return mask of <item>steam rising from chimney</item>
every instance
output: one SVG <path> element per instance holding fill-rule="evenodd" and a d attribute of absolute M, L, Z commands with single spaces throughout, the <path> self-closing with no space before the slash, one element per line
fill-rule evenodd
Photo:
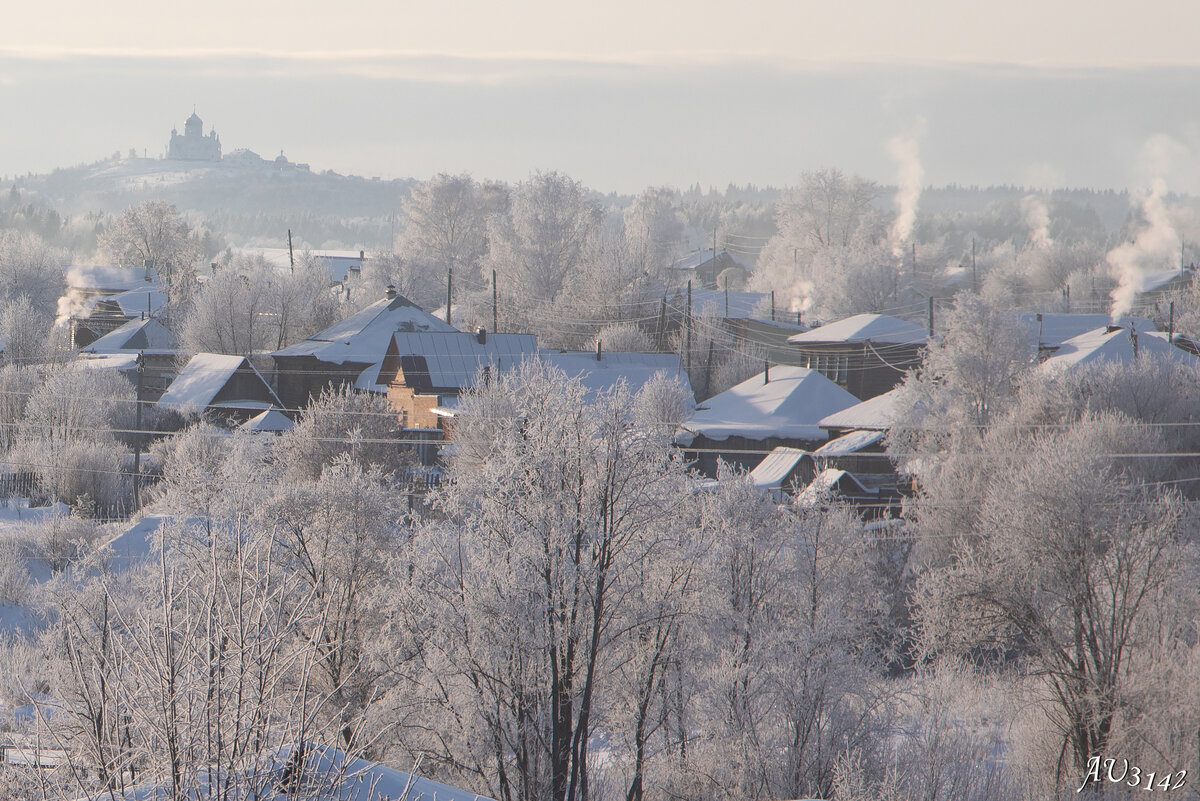
<path fill-rule="evenodd" d="M 895 136 L 887 142 L 887 152 L 896 163 L 898 189 L 894 197 L 894 201 L 898 209 L 898 213 L 890 228 L 888 241 L 894 258 L 902 258 L 915 225 L 917 209 L 924 176 L 924 171 L 919 159 L 918 139 L 924 128 L 924 120 L 920 120 L 914 133 L 908 136 Z"/>
<path fill-rule="evenodd" d="M 1030 246 L 1036 249 L 1048 247 L 1053 244 L 1049 231 L 1050 222 L 1048 209 L 1044 201 L 1040 197 L 1030 194 L 1021 199 L 1020 207 L 1024 220 L 1030 231 L 1029 242 Z"/>
<path fill-rule="evenodd" d="M 58 299 L 56 320 L 54 324 L 56 328 L 66 325 L 72 316 L 81 315 L 86 315 L 90 310 L 92 298 L 74 287 L 82 282 L 83 272 L 77 267 L 71 267 L 66 274 L 66 280 L 67 288 L 65 294 Z"/>
<path fill-rule="evenodd" d="M 1141 207 L 1146 223 L 1138 232 L 1132 242 L 1123 243 L 1110 251 L 1106 257 L 1110 273 L 1119 283 L 1110 294 L 1112 300 L 1111 313 L 1114 321 L 1131 311 L 1136 295 L 1144 290 L 1144 271 L 1172 269 L 1182 242 L 1172 223 L 1164 201 L 1167 185 L 1160 177 L 1153 181 L 1149 193 L 1142 202 Z"/>

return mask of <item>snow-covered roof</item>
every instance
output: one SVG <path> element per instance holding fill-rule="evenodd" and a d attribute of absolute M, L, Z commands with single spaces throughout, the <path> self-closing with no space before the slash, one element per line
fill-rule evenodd
<path fill-rule="evenodd" d="M 537 356 L 536 338 L 530 334 L 487 334 L 482 342 L 477 334 L 451 331 L 435 333 L 397 333 L 393 335 L 393 344 L 387 353 L 396 355 L 398 371 L 402 372 L 406 386 L 421 392 L 450 391 L 470 387 L 479 371 L 485 366 L 495 370 L 506 370 L 518 367 L 523 360 Z"/>
<path fill-rule="evenodd" d="M 124 371 L 136 370 L 138 354 L 131 352 L 120 352 L 118 353 L 107 353 L 97 354 L 81 353 L 71 366 L 76 369 L 114 369 Z"/>
<path fill-rule="evenodd" d="M 304 253 L 317 260 L 329 270 L 331 283 L 340 283 L 346 280 L 351 271 L 360 271 L 365 260 L 364 252 L 357 250 L 290 250 L 286 248 L 261 248 L 242 251 L 243 253 L 262 256 L 263 260 L 278 272 L 290 272 L 293 255 L 298 262 Z M 257 159 L 257 154 L 252 154 Z"/>
<path fill-rule="evenodd" d="M 1138 291 L 1142 293 L 1150 292 L 1161 289 L 1176 280 L 1183 281 L 1190 277 L 1190 272 L 1176 269 L 1164 269 L 1160 270 L 1145 270 L 1139 271 L 1138 276 L 1140 280 Z"/>
<path fill-rule="evenodd" d="M 589 392 L 601 392 L 614 386 L 618 381 L 624 380 L 631 394 L 637 394 L 647 382 L 657 374 L 662 373 L 679 380 L 690 395 L 691 388 L 686 371 L 681 368 L 678 354 L 617 352 L 602 352 L 601 359 L 597 360 L 594 352 L 540 350 L 537 355 L 541 360 L 562 370 L 570 378 L 577 378 Z"/>
<path fill-rule="evenodd" d="M 878 489 L 866 487 L 852 474 L 840 469 L 830 468 L 818 473 L 797 497 L 796 502 L 801 505 L 811 505 L 819 503 L 832 495 L 848 490 L 861 494 L 878 494 Z"/>
<path fill-rule="evenodd" d="M 726 293 L 722 290 L 694 288 L 692 294 L 692 310 L 694 315 L 705 315 L 735 318 L 751 317 L 769 310 L 769 294 L 756 292 L 728 292 L 728 314 L 726 314 Z M 675 295 L 670 300 L 672 306 L 677 312 L 685 313 L 687 297 L 686 289 L 675 291 Z"/>
<path fill-rule="evenodd" d="M 890 316 L 878 314 L 858 314 L 838 321 L 826 324 L 788 338 L 788 343 L 801 344 L 851 343 L 870 342 L 890 344 L 922 345 L 928 341 L 928 331 L 921 326 Z"/>
<path fill-rule="evenodd" d="M 201 410 L 213 405 L 214 399 L 239 370 L 248 369 L 259 379 L 276 406 L 283 407 L 283 403 L 279 400 L 267 382 L 248 359 L 242 356 L 206 353 L 201 353 L 193 357 L 169 386 L 158 402 L 160 407 L 184 410 Z M 263 408 L 272 405 L 257 399 L 248 398 L 243 400 L 228 400 L 216 405 L 224 408 Z"/>
<path fill-rule="evenodd" d="M 880 431 L 886 431 L 892 424 L 895 418 L 897 390 L 893 390 L 828 415 L 820 420 L 820 425 L 825 428 L 850 429 L 866 429 Z"/>
<path fill-rule="evenodd" d="M 239 429 L 251 432 L 278 432 L 289 431 L 294 428 L 294 421 L 279 409 L 271 408 L 251 418 L 240 425 Z"/>
<path fill-rule="evenodd" d="M 310 356 L 331 364 L 360 363 L 365 366 L 380 362 L 385 354 L 394 334 L 420 332 L 453 332 L 457 330 L 419 308 L 405 297 L 397 295 L 394 299 L 384 298 L 324 330 L 300 342 L 271 354 L 275 357 Z"/>
<path fill-rule="evenodd" d="M 144 284 L 143 287 L 100 298 L 94 303 L 92 309 L 94 313 L 101 306 L 111 309 L 115 306 L 121 315 L 130 318 L 136 318 L 141 316 L 154 314 L 167 304 L 168 300 L 166 293 L 156 284 Z"/>
<path fill-rule="evenodd" d="M 691 444 L 687 432 L 717 440 L 735 436 L 756 440 L 772 438 L 811 440 L 825 440 L 828 434 L 817 424 L 823 417 L 858 403 L 857 398 L 815 370 L 786 366 L 775 366 L 770 369 L 770 382 L 765 384 L 761 373 L 701 403 L 691 420 L 683 425 L 685 444 Z"/>
<path fill-rule="evenodd" d="M 670 269 L 680 271 L 693 271 L 714 258 L 714 251 L 711 247 L 696 251 L 677 260 L 672 264 Z M 748 270 L 747 266 L 739 259 L 729 252 L 723 250 L 715 252 L 717 256 L 725 256 L 736 265 Z"/>
<path fill-rule="evenodd" d="M 823 445 L 814 452 L 814 456 L 825 457 L 834 457 L 843 456 L 855 453 L 880 441 L 886 432 L 879 430 L 855 430 L 828 442 Z"/>
<path fill-rule="evenodd" d="M 151 282 L 146 282 L 146 271 L 144 267 L 129 268 L 112 265 L 70 265 L 65 268 L 65 275 L 68 286 L 77 289 L 107 292 L 120 292 L 137 289 L 157 280 L 157 275 L 153 268 L 150 272 Z"/>
<path fill-rule="evenodd" d="M 1109 325 L 1111 319 L 1109 315 L 1100 313 L 1091 314 L 1043 313 L 1019 313 L 1016 318 L 1023 324 L 1029 335 L 1031 345 L 1043 347 L 1056 347 L 1072 338 L 1093 330 Z M 1121 316 L 1115 324 L 1128 328 L 1131 324 L 1139 331 L 1157 331 L 1157 326 L 1148 318 Z"/>
<path fill-rule="evenodd" d="M 162 354 L 175 353 L 175 343 L 173 334 L 155 318 L 131 320 L 81 349 L 82 353 L 119 353 L 125 351 L 146 351 Z"/>
<path fill-rule="evenodd" d="M 764 489 L 780 489 L 784 481 L 804 457 L 810 454 L 805 450 L 781 446 L 773 449 L 749 474 L 750 481 L 757 487 Z"/>
<path fill-rule="evenodd" d="M 1105 363 L 1129 363 L 1135 358 L 1133 338 L 1130 329 L 1111 326 L 1097 329 L 1067 340 L 1053 355 L 1040 365 L 1040 369 L 1048 373 L 1058 373 L 1084 364 Z M 1153 331 L 1137 331 L 1137 357 L 1150 356 L 1200 364 L 1199 359 L 1168 342 L 1166 333 Z"/>

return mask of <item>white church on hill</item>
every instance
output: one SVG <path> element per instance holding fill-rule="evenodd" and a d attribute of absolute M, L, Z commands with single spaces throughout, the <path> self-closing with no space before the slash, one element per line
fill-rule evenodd
<path fill-rule="evenodd" d="M 221 157 L 221 142 L 214 129 L 206 136 L 203 132 L 203 123 L 194 110 L 192 115 L 186 120 L 184 134 L 180 135 L 176 129 L 172 129 L 167 155 L 167 159 L 197 161 L 219 161 Z"/>

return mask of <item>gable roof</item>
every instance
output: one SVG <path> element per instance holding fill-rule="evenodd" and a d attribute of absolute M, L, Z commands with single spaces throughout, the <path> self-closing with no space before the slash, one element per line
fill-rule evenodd
<path fill-rule="evenodd" d="M 796 498 L 797 504 L 807 506 L 817 504 L 832 495 L 838 494 L 869 495 L 878 495 L 879 489 L 865 486 L 856 476 L 843 470 L 834 468 L 828 468 L 817 474 L 813 479 Z"/>
<path fill-rule="evenodd" d="M 485 366 L 499 371 L 517 367 L 523 360 L 537 356 L 536 338 L 530 334 L 487 334 L 481 343 L 478 334 L 452 331 L 421 333 L 400 332 L 393 334 L 384 363 L 375 381 L 391 383 L 392 378 L 402 374 L 405 385 L 420 393 L 457 392 L 473 385 L 477 373 Z"/>
<path fill-rule="evenodd" d="M 173 334 L 154 317 L 144 319 L 133 319 L 81 349 L 82 353 L 117 353 L 127 351 L 149 351 L 166 354 L 175 352 L 175 343 Z"/>
<path fill-rule="evenodd" d="M 678 354 L 622 352 L 602 352 L 599 361 L 593 352 L 540 350 L 537 354 L 538 358 L 562 370 L 569 378 L 576 379 L 591 393 L 606 391 L 623 379 L 631 394 L 637 394 L 650 379 L 660 373 L 677 378 L 690 395 L 692 391 L 687 373 L 681 367 Z"/>
<path fill-rule="evenodd" d="M 885 431 L 890 428 L 895 418 L 896 408 L 897 388 L 829 415 L 820 420 L 820 424 L 823 428 Z"/>
<path fill-rule="evenodd" d="M 155 314 L 167 304 L 168 299 L 166 294 L 158 284 L 145 284 L 144 287 L 98 298 L 91 307 L 90 314 L 105 313 L 116 313 L 128 318 L 136 318 L 140 316 Z"/>
<path fill-rule="evenodd" d="M 268 408 L 272 406 L 284 406 L 266 381 L 250 361 L 243 356 L 207 353 L 201 353 L 193 357 L 173 381 L 157 403 L 162 407 L 182 410 L 207 408 L 215 405 L 228 408 Z M 248 369 L 261 382 L 264 396 L 273 399 L 273 403 L 253 398 L 237 399 L 214 403 L 217 396 L 238 372 L 246 373 Z"/>
<path fill-rule="evenodd" d="M 1027 330 L 1031 344 L 1041 347 L 1056 347 L 1070 339 L 1096 329 L 1108 326 L 1111 321 L 1110 315 L 1101 313 L 1040 313 L 1028 312 L 1017 314 L 1017 319 Z M 1123 316 L 1118 319 L 1116 324 L 1127 328 L 1132 324 L 1139 332 L 1157 330 L 1157 326 L 1148 318 Z"/>
<path fill-rule="evenodd" d="M 239 429 L 251 432 L 278 432 L 289 431 L 294 428 L 294 421 L 279 409 L 272 408 L 262 412 L 239 425 Z"/>
<path fill-rule="evenodd" d="M 406 298 L 398 295 L 392 299 L 384 298 L 322 331 L 311 336 L 300 342 L 273 353 L 272 357 L 311 356 L 330 364 L 360 363 L 366 366 L 382 361 L 394 334 L 418 332 L 458 332 L 455 328 L 425 312 Z"/>
<path fill-rule="evenodd" d="M 1053 355 L 1040 365 L 1039 369 L 1049 373 L 1056 373 L 1072 369 L 1080 365 L 1100 363 L 1127 363 L 1138 357 L 1148 355 L 1200 364 L 1196 357 L 1168 342 L 1165 333 L 1153 331 L 1137 331 L 1137 354 L 1134 353 L 1134 344 L 1130 329 L 1116 326 L 1110 326 L 1093 330 L 1067 340 Z"/>
<path fill-rule="evenodd" d="M 70 265 L 65 268 L 65 275 L 67 283 L 70 288 L 106 293 L 117 293 L 149 286 L 155 286 L 157 279 L 157 271 L 150 270 L 151 282 L 146 281 L 146 271 L 144 267 L 129 268 L 112 265 Z"/>
<path fill-rule="evenodd" d="M 683 425 L 684 432 L 719 440 L 734 436 L 755 440 L 774 438 L 810 440 L 825 440 L 828 434 L 817 424 L 825 416 L 859 403 L 857 398 L 815 370 L 797 367 L 775 366 L 770 369 L 770 383 L 764 383 L 764 373 L 759 374 L 703 402 L 691 419 Z"/>
<path fill-rule="evenodd" d="M 859 314 L 789 337 L 787 342 L 797 344 L 819 344 L 871 342 L 888 344 L 911 345 L 924 345 L 928 340 L 927 329 L 913 323 L 893 317 L 879 314 Z"/>
<path fill-rule="evenodd" d="M 853 454 L 878 442 L 883 438 L 886 432 L 882 430 L 855 430 L 833 440 L 827 442 L 815 451 L 813 455 L 819 457 L 835 457 Z"/>
<path fill-rule="evenodd" d="M 760 489 L 781 489 L 784 481 L 795 469 L 805 456 L 812 457 L 806 450 L 781 446 L 773 449 L 748 475 L 751 482 Z"/>

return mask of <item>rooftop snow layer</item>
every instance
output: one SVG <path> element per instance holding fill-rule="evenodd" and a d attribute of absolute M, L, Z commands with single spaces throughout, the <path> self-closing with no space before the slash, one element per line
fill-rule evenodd
<path fill-rule="evenodd" d="M 131 320 L 118 328 L 101 337 L 82 349 L 82 353 L 119 353 L 125 351 L 151 351 L 161 353 L 173 353 L 175 349 L 174 337 L 169 330 L 154 318 Z"/>
<path fill-rule="evenodd" d="M 849 455 L 857 452 L 876 443 L 883 438 L 885 432 L 881 430 L 856 430 L 824 444 L 814 452 L 814 456 L 825 457 L 833 457 Z"/>
<path fill-rule="evenodd" d="M 394 334 L 421 332 L 454 332 L 458 330 L 427 313 L 401 295 L 391 299 L 382 299 L 332 326 L 300 342 L 271 354 L 275 357 L 298 356 L 313 356 L 322 361 L 334 364 L 361 363 L 365 366 L 380 362 L 385 354 Z"/>
<path fill-rule="evenodd" d="M 193 357 L 170 385 L 158 402 L 161 407 L 181 409 L 204 409 L 211 405 L 215 397 L 238 370 L 245 366 L 255 373 L 274 398 L 274 392 L 270 390 L 269 385 L 249 360 L 242 356 L 202 353 Z M 244 406 L 225 402 L 222 406 L 240 408 L 255 408 L 262 405 L 257 401 L 249 401 Z M 276 405 L 283 407 L 283 403 L 275 398 Z"/>
<path fill-rule="evenodd" d="M 750 481 L 757 487 L 764 489 L 781 489 L 784 480 L 795 468 L 802 459 L 809 454 L 805 450 L 781 446 L 773 449 L 749 474 Z"/>
<path fill-rule="evenodd" d="M 789 337 L 787 342 L 797 344 L 876 342 L 874 343 L 922 345 L 928 341 L 927 329 L 913 323 L 893 317 L 877 314 L 859 314 L 838 321 L 826 324 L 805 332 Z"/>
<path fill-rule="evenodd" d="M 1029 334 L 1030 343 L 1042 347 L 1057 347 L 1069 339 L 1099 328 L 1107 326 L 1112 319 L 1108 314 L 1092 314 L 1042 313 L 1040 322 L 1037 313 L 1019 313 L 1016 318 L 1024 325 Z M 1121 316 L 1116 324 L 1127 328 L 1132 324 L 1139 332 L 1157 330 L 1157 326 L 1147 318 Z"/>
<path fill-rule="evenodd" d="M 858 403 L 857 398 L 815 370 L 786 366 L 771 367 L 769 384 L 761 373 L 699 404 L 694 417 L 682 426 L 686 432 L 718 440 L 734 436 L 755 440 L 774 438 L 810 440 L 825 440 L 828 434 L 817 424 L 822 418 Z"/>
<path fill-rule="evenodd" d="M 662 373 L 679 380 L 690 395 L 691 389 L 687 374 L 681 367 L 679 356 L 675 354 L 618 352 L 603 352 L 599 361 L 593 352 L 579 351 L 554 351 L 540 350 L 537 355 L 541 360 L 562 370 L 569 378 L 576 379 L 591 393 L 606 391 L 623 379 L 631 394 L 637 394 L 647 382 L 657 374 Z"/>
<path fill-rule="evenodd" d="M 1129 363 L 1135 358 L 1133 338 L 1129 329 L 1114 326 L 1098 328 L 1067 340 L 1053 355 L 1040 365 L 1040 369 L 1049 373 L 1056 373 L 1071 369 L 1079 365 L 1101 363 Z M 1137 357 L 1150 356 L 1177 360 L 1200 365 L 1199 359 L 1168 342 L 1165 333 L 1153 331 L 1137 331 Z"/>
<path fill-rule="evenodd" d="M 121 314 L 128 318 L 135 318 L 145 315 L 155 314 L 167 304 L 168 299 L 166 294 L 158 284 L 144 284 L 143 287 L 99 298 L 92 307 L 93 312 L 102 304 L 119 308 Z"/>
<path fill-rule="evenodd" d="M 294 428 L 294 421 L 279 409 L 271 408 L 251 418 L 238 427 L 243 430 L 253 432 L 276 432 L 289 431 Z"/>
<path fill-rule="evenodd" d="M 828 415 L 820 420 L 820 425 L 824 428 L 851 429 L 867 429 L 885 432 L 893 423 L 896 412 L 895 405 L 897 390 L 893 390 Z"/>
<path fill-rule="evenodd" d="M 524 359 L 535 357 L 537 353 L 536 338 L 530 334 L 488 334 L 482 343 L 474 333 L 452 331 L 436 333 L 396 333 L 392 338 L 406 386 L 420 392 L 431 392 L 441 390 L 456 390 L 470 387 L 480 369 L 486 366 L 498 370 L 508 370 L 519 366 Z"/>
<path fill-rule="evenodd" d="M 112 292 L 132 290 L 154 284 L 157 279 L 156 273 L 151 269 L 151 282 L 146 281 L 146 271 L 144 267 L 130 268 L 111 265 L 72 265 L 65 268 L 65 274 L 68 286 L 77 289 L 108 291 Z"/>

